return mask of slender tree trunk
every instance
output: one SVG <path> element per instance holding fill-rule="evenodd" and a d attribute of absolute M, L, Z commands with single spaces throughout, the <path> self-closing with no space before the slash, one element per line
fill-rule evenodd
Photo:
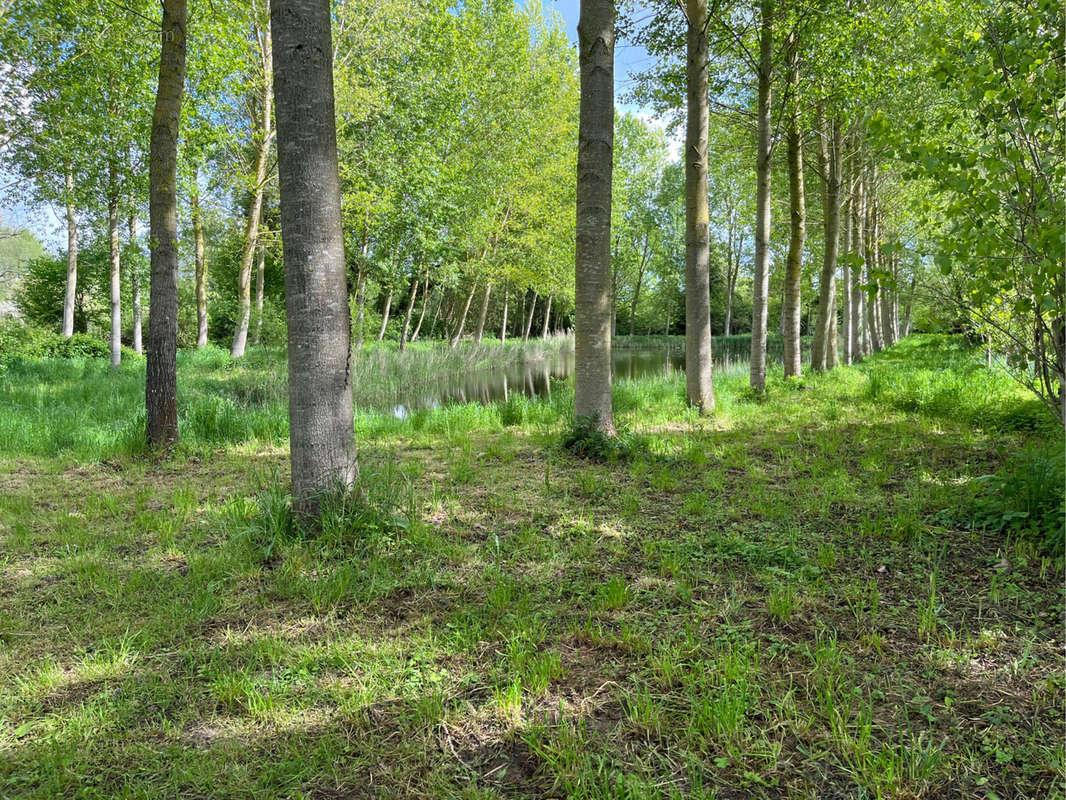
<path fill-rule="evenodd" d="M 471 286 L 467 294 L 449 343 L 451 348 L 455 348 L 462 337 L 469 309 L 476 291 L 477 284 L 476 280 Z"/>
<path fill-rule="evenodd" d="M 423 300 L 421 310 L 415 327 L 409 340 L 413 342 L 418 339 L 430 300 L 430 291 L 429 293 L 430 281 L 428 277 L 425 280 L 422 292 L 423 296 Z"/>
<path fill-rule="evenodd" d="M 685 295 L 686 387 L 687 403 L 703 415 L 713 412 L 715 405 L 713 386 L 710 299 L 710 257 L 708 181 L 707 177 L 709 109 L 708 102 L 708 75 L 709 63 L 707 34 L 708 12 L 706 0 L 687 0 L 687 44 L 686 81 L 687 111 L 685 153 L 685 204 L 686 248 Z"/>
<path fill-rule="evenodd" d="M 543 327 L 542 325 L 541 338 L 543 339 L 547 338 L 549 330 L 549 325 L 552 306 L 552 296 L 549 294 L 544 314 Z"/>
<path fill-rule="evenodd" d="M 272 57 L 269 26 L 260 36 L 258 30 L 256 35 L 260 42 L 260 53 L 262 76 L 259 101 L 260 120 L 258 124 L 261 136 L 258 145 L 254 189 L 248 215 L 238 281 L 238 319 L 230 356 L 236 358 L 242 357 L 245 351 L 250 315 L 250 288 L 251 270 L 258 237 L 258 231 L 269 163 L 270 144 L 273 137 L 272 124 Z"/>
<path fill-rule="evenodd" d="M 271 23 L 277 67 L 274 77 L 274 94 L 277 104 L 279 178 L 289 344 L 290 444 L 294 510 L 298 517 L 313 518 L 318 512 L 324 493 L 350 487 L 357 475 L 351 390 L 349 297 L 341 220 L 333 88 L 330 3 L 326 0 L 271 0 Z"/>
<path fill-rule="evenodd" d="M 411 320 L 420 282 L 420 278 L 416 275 L 412 279 L 411 283 L 400 341 L 400 352 L 405 351 L 407 343 Z"/>
<path fill-rule="evenodd" d="M 130 267 L 130 283 L 132 299 L 133 327 L 133 349 L 137 354 L 141 354 L 143 350 L 142 333 L 142 318 L 140 288 L 140 277 L 135 258 L 129 259 Z M 136 245 L 136 221 L 135 217 L 131 211 L 128 221 L 128 236 L 131 249 Z"/>
<path fill-rule="evenodd" d="M 520 312 L 516 317 L 515 321 L 516 329 L 513 335 L 513 338 L 519 338 L 522 336 L 524 321 L 526 318 L 526 311 L 528 290 L 521 292 L 521 307 Z"/>
<path fill-rule="evenodd" d="M 840 120 L 827 121 L 820 105 L 818 111 L 819 137 L 819 151 L 823 178 L 822 185 L 823 228 L 824 232 L 823 264 L 819 281 L 819 309 L 812 350 L 812 369 L 821 372 L 835 368 L 836 310 L 836 274 L 839 246 L 840 210 L 840 193 L 843 147 Z"/>
<path fill-rule="evenodd" d="M 866 249 L 866 261 L 868 271 L 877 269 L 879 262 L 879 237 L 877 204 L 874 196 L 872 174 L 868 191 L 867 216 L 868 235 Z M 879 352 L 884 349 L 881 337 L 880 314 L 880 282 L 869 275 L 867 281 L 873 284 L 874 289 L 868 293 L 868 328 L 873 352 Z"/>
<path fill-rule="evenodd" d="M 894 345 L 892 307 L 892 289 L 884 284 L 880 293 L 880 316 L 882 341 L 885 348 Z M 885 263 L 886 259 L 883 250 L 879 254 L 881 272 L 887 272 Z"/>
<path fill-rule="evenodd" d="M 851 348 L 853 361 L 860 361 L 864 356 L 863 341 L 863 314 L 862 265 L 850 268 L 852 274 L 851 297 Z M 864 186 L 861 174 L 861 166 L 857 163 L 854 167 L 855 172 L 854 189 L 851 211 L 852 249 L 856 256 L 862 258 L 864 254 L 864 230 L 865 206 Z"/>
<path fill-rule="evenodd" d="M 912 275 L 907 297 L 904 314 L 901 333 L 902 337 L 906 337 L 910 335 L 911 327 L 911 316 L 917 277 Z"/>
<path fill-rule="evenodd" d="M 253 344 L 257 346 L 260 344 L 262 330 L 265 286 L 265 247 L 261 240 L 258 247 L 257 260 L 255 304 L 256 310 L 256 327 L 253 340 Z"/>
<path fill-rule="evenodd" d="M 176 170 L 178 136 L 185 74 L 187 9 L 185 0 L 162 0 L 162 38 L 158 83 L 150 141 L 149 177 L 150 185 L 150 296 L 146 376 L 147 439 L 151 448 L 163 448 L 178 442 L 176 378 L 176 360 L 178 321 L 178 272 Z"/>
<path fill-rule="evenodd" d="M 500 336 L 501 344 L 505 343 L 507 336 L 508 310 L 509 292 L 509 285 L 505 285 L 504 303 L 502 313 L 502 321 L 500 331 L 501 331 Z"/>
<path fill-rule="evenodd" d="M 62 326 L 62 335 L 68 338 L 74 334 L 74 312 L 77 288 L 78 234 L 73 195 L 74 189 L 74 182 L 73 173 L 68 169 L 65 176 L 66 196 L 67 248 L 67 272 L 64 299 Z"/>
<path fill-rule="evenodd" d="M 731 336 L 733 297 L 735 289 L 736 273 L 739 269 L 739 255 L 734 259 L 734 252 L 736 233 L 736 210 L 731 206 L 728 213 L 727 273 L 726 305 L 723 332 L 725 336 Z M 736 266 L 734 270 L 734 262 L 736 262 Z"/>
<path fill-rule="evenodd" d="M 112 162 L 109 166 L 109 179 L 110 189 L 108 205 L 108 221 L 110 260 L 110 300 L 111 322 L 110 351 L 112 367 L 118 367 L 121 362 L 121 252 L 119 222 L 119 203 L 116 168 Z"/>
<path fill-rule="evenodd" d="M 475 332 L 475 343 L 480 345 L 482 341 L 488 312 L 490 296 L 492 287 L 492 283 L 487 281 L 484 289 L 477 326 Z"/>
<path fill-rule="evenodd" d="M 796 35 L 794 31 L 789 35 L 788 52 L 789 83 L 793 93 L 786 133 L 790 206 L 790 240 L 786 264 L 782 318 L 783 364 L 785 377 L 799 376 L 801 372 L 801 276 L 803 252 L 806 236 L 806 218 L 802 144 L 800 136 L 799 77 L 799 58 Z"/>
<path fill-rule="evenodd" d="M 765 392 L 766 370 L 766 350 L 769 280 L 769 247 L 771 220 L 771 93 L 773 46 L 773 31 L 772 26 L 773 0 L 761 0 L 760 49 L 758 84 L 757 123 L 758 127 L 756 221 L 750 373 L 750 385 L 757 392 Z"/>
<path fill-rule="evenodd" d="M 382 321 L 376 339 L 378 341 L 382 341 L 385 334 L 390 316 L 393 293 L 392 287 L 390 286 L 387 292 L 385 304 L 382 317 Z M 272 0 L 273 2 L 277 0 Z"/>
<path fill-rule="evenodd" d="M 203 230 L 202 219 L 199 201 L 198 184 L 198 172 L 194 168 L 193 177 L 193 188 L 190 199 L 194 232 L 195 274 L 195 292 L 197 307 L 197 348 L 206 347 L 208 336 L 207 293 L 207 285 L 208 277 Z"/>
<path fill-rule="evenodd" d="M 537 302 L 537 295 L 534 291 L 532 295 L 528 313 L 524 325 L 522 337 L 523 341 L 528 341 L 532 327 L 532 324 Z"/>
<path fill-rule="evenodd" d="M 851 268 L 846 266 L 841 271 L 841 277 L 842 285 L 841 289 L 842 307 L 841 319 L 843 348 L 843 362 L 846 366 L 853 362 L 852 336 L 852 311 Z M 843 253 L 850 255 L 853 248 L 852 224 L 852 216 L 849 209 L 842 205 L 842 219 L 844 224 Z M 853 201 L 849 200 L 849 204 Z"/>

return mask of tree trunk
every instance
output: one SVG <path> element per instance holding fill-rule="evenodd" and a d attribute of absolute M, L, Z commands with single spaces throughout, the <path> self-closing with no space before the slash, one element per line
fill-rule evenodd
<path fill-rule="evenodd" d="M 142 317 L 140 291 L 140 277 L 135 258 L 130 258 L 130 283 L 132 299 L 133 327 L 133 349 L 137 354 L 141 354 L 143 350 L 142 333 Z M 132 212 L 128 221 L 128 237 L 131 248 L 135 246 L 136 234 L 136 220 Z"/>
<path fill-rule="evenodd" d="M 271 104 L 273 97 L 271 90 L 272 76 L 272 56 L 269 25 L 261 37 L 257 30 L 256 35 L 260 42 L 260 67 L 262 71 L 262 84 L 260 88 L 259 106 L 260 114 L 259 124 L 261 138 L 258 144 L 254 190 L 248 215 L 238 281 L 238 319 L 231 351 L 231 358 L 243 357 L 245 351 L 250 315 L 250 286 L 251 270 L 258 237 L 258 231 L 269 162 L 270 143 L 273 137 Z"/>
<path fill-rule="evenodd" d="M 766 350 L 769 280 L 769 249 L 771 218 L 771 96 L 773 41 L 772 19 L 773 9 L 772 0 L 761 0 L 760 49 L 758 84 L 757 123 L 758 127 L 756 221 L 750 372 L 750 385 L 758 393 L 765 392 L 766 370 Z"/>
<path fill-rule="evenodd" d="M 378 341 L 382 341 L 385 334 L 390 316 L 393 293 L 391 285 L 388 289 L 380 327 L 376 339 Z M 277 0 L 272 0 L 273 2 Z"/>
<path fill-rule="evenodd" d="M 851 271 L 850 267 L 844 267 L 841 271 L 841 294 L 842 302 L 841 325 L 842 329 L 841 338 L 844 346 L 843 361 L 844 365 L 850 365 L 853 361 L 852 338 L 852 330 Z M 852 226 L 852 216 L 849 210 L 842 204 L 842 218 L 844 225 L 844 232 L 842 249 L 846 255 L 850 255 L 853 247 Z"/>
<path fill-rule="evenodd" d="M 549 295 L 545 309 L 542 329 L 541 334 L 541 339 L 546 339 L 548 335 L 550 318 L 552 306 L 552 296 Z"/>
<path fill-rule="evenodd" d="M 186 61 L 186 0 L 162 0 L 162 39 L 157 92 L 151 129 L 149 169 L 150 195 L 150 294 L 146 378 L 147 443 L 154 448 L 163 448 L 178 442 L 176 363 L 178 323 L 178 271 L 176 173 L 177 150 Z"/>
<path fill-rule="evenodd" d="M 639 297 L 642 286 L 643 277 L 648 261 L 650 246 L 649 236 L 645 233 L 640 265 L 639 263 L 638 273 L 634 288 L 634 296 L 631 304 L 629 336 L 633 337 L 635 333 L 636 319 Z"/>
<path fill-rule="evenodd" d="M 109 166 L 109 181 L 110 189 L 108 205 L 108 223 L 110 258 L 110 304 L 111 320 L 110 343 L 111 367 L 118 367 L 121 362 L 121 252 L 119 226 L 119 202 L 116 171 L 116 166 L 112 162 Z"/>
<path fill-rule="evenodd" d="M 818 111 L 819 151 L 822 173 L 822 199 L 824 242 L 823 253 L 823 264 L 819 281 L 819 309 L 812 350 L 812 369 L 821 373 L 837 366 L 834 355 L 836 348 L 836 274 L 839 246 L 840 208 L 840 192 L 843 149 L 841 124 L 837 118 L 828 123 L 820 105 Z"/>
<path fill-rule="evenodd" d="M 472 300 L 476 290 L 477 282 L 475 281 L 471 286 L 464 302 L 457 322 L 455 326 L 449 343 L 451 348 L 455 348 L 462 337 L 467 317 Z"/>
<path fill-rule="evenodd" d="M 365 257 L 362 268 L 360 268 L 357 279 L 356 298 L 356 316 L 355 333 L 356 338 L 354 349 L 356 353 L 361 352 L 363 346 L 365 314 L 365 290 L 366 274 Z"/>
<path fill-rule="evenodd" d="M 258 247 L 256 278 L 256 293 L 255 297 L 256 315 L 256 327 L 253 342 L 254 345 L 259 345 L 261 341 L 264 302 L 265 280 L 265 247 L 261 241 Z"/>
<path fill-rule="evenodd" d="M 208 277 L 202 221 L 197 183 L 199 178 L 197 172 L 194 168 L 193 177 L 193 189 L 190 199 L 194 232 L 195 272 L 195 291 L 197 307 L 197 347 L 201 348 L 207 345 L 208 331 L 207 300 L 207 285 Z"/>
<path fill-rule="evenodd" d="M 851 339 L 852 361 L 860 361 L 864 356 L 863 342 L 863 314 L 862 265 L 850 268 L 852 273 L 851 298 Z M 856 164 L 854 168 L 856 172 L 851 210 L 852 250 L 856 257 L 864 258 L 864 231 L 865 205 L 864 185 L 861 174 L 861 166 Z"/>
<path fill-rule="evenodd" d="M 419 335 L 426 313 L 430 298 L 429 288 L 430 284 L 429 278 L 427 276 L 422 290 L 423 300 L 421 311 L 415 327 L 410 338 L 410 342 L 416 341 Z"/>
<path fill-rule="evenodd" d="M 582 0 L 578 27 L 580 78 L 579 141 L 577 171 L 577 204 L 575 279 L 575 356 L 574 413 L 576 419 L 587 418 L 600 430 L 610 435 L 614 434 L 611 382 L 612 362 L 610 263 L 613 152 L 614 132 L 614 0 Z"/>
<path fill-rule="evenodd" d="M 411 287 L 409 293 L 401 335 L 400 342 L 400 352 L 405 351 L 408 339 L 408 335 L 410 328 L 410 323 L 417 296 L 420 280 L 417 275 L 412 278 Z"/>
<path fill-rule="evenodd" d="M 799 79 L 799 57 L 795 31 L 789 35 L 788 46 L 789 83 L 793 93 L 787 126 L 787 152 L 790 206 L 790 239 L 786 265 L 782 317 L 783 365 L 785 377 L 801 375 L 801 275 L 803 251 L 806 237 L 806 218 L 802 144 L 800 136 Z M 818 370 L 817 361 L 812 367 Z"/>
<path fill-rule="evenodd" d="M 737 274 L 739 270 L 739 255 L 734 253 L 735 241 L 737 237 L 736 224 L 736 208 L 730 207 L 728 217 L 727 285 L 725 318 L 723 332 L 725 336 L 731 336 L 731 330 L 733 299 Z M 735 248 L 739 251 L 739 247 Z"/>
<path fill-rule="evenodd" d="M 491 282 L 486 282 L 483 294 L 477 327 L 475 333 L 475 343 L 480 345 L 483 337 L 489 305 L 490 295 L 492 286 Z"/>
<path fill-rule="evenodd" d="M 687 403 L 703 415 L 713 412 L 715 405 L 713 386 L 710 299 L 709 203 L 707 178 L 709 109 L 708 100 L 708 73 L 709 65 L 707 31 L 708 13 L 706 0 L 686 0 L 688 18 L 686 40 L 686 85 L 687 109 L 685 155 L 685 228 L 686 248 L 685 273 L 686 289 L 685 293 L 686 387 Z"/>
<path fill-rule="evenodd" d="M 502 318 L 500 338 L 501 344 L 505 343 L 507 335 L 508 312 L 509 290 L 509 284 L 505 286 L 504 303 L 502 313 Z"/>
<path fill-rule="evenodd" d="M 532 324 L 537 302 L 537 294 L 534 292 L 532 296 L 527 318 L 526 318 L 522 337 L 523 341 L 528 341 L 532 327 Z"/>
<path fill-rule="evenodd" d="M 876 271 L 879 263 L 879 238 L 877 205 L 874 196 L 872 175 L 868 190 L 867 215 L 867 225 L 868 233 L 866 247 L 866 261 L 868 274 L 871 269 Z M 873 352 L 880 352 L 883 348 L 883 343 L 881 339 L 880 314 L 880 282 L 872 276 L 868 275 L 868 282 L 874 286 L 873 290 L 868 292 L 868 329 Z"/>
<path fill-rule="evenodd" d="M 74 334 L 74 312 L 77 284 L 78 235 L 73 196 L 74 188 L 74 180 L 72 172 L 68 170 L 65 175 L 67 238 L 68 243 L 67 252 L 67 272 L 64 299 L 62 326 L 62 335 L 68 338 Z"/>
<path fill-rule="evenodd" d="M 349 296 L 341 219 L 333 87 L 330 3 L 326 0 L 271 0 L 271 24 L 277 64 L 274 80 L 278 134 L 278 158 L 289 343 L 290 444 L 294 514 L 313 519 L 326 492 L 350 488 L 357 474 L 351 393 Z"/>
<path fill-rule="evenodd" d="M 520 312 L 516 317 L 515 322 L 516 330 L 512 338 L 518 338 L 522 336 L 524 320 L 526 319 L 526 311 L 528 290 L 521 292 L 521 297 L 522 299 Z"/>
<path fill-rule="evenodd" d="M 910 335 L 911 327 L 911 316 L 917 277 L 916 275 L 912 275 L 911 281 L 906 302 L 903 321 L 902 325 L 901 336 L 905 337 Z"/>
<path fill-rule="evenodd" d="M 894 342 L 892 299 L 893 290 L 888 286 L 883 285 L 880 295 L 880 318 L 882 343 L 885 348 L 892 346 Z M 885 262 L 886 258 L 882 250 L 879 254 L 879 266 L 883 273 L 888 272 Z M 884 226 L 882 222 L 879 227 Z"/>

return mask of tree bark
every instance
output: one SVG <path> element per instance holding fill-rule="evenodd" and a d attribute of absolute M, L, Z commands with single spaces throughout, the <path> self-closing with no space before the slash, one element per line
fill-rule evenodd
<path fill-rule="evenodd" d="M 346 266 L 341 219 L 333 86 L 330 2 L 326 0 L 271 0 L 271 26 L 277 67 L 274 76 L 278 138 L 278 156 L 289 344 L 290 446 L 295 514 L 308 519 L 316 515 L 325 492 L 348 489 L 356 477 L 350 362 L 350 322 Z"/>
<path fill-rule="evenodd" d="M 612 356 L 610 261 L 613 153 L 614 133 L 614 0 L 581 0 L 578 30 L 580 77 L 579 138 L 577 172 L 575 287 L 575 358 L 574 413 L 576 419 L 587 418 L 603 433 L 614 434 L 611 382 Z"/>
<path fill-rule="evenodd" d="M 407 343 L 411 320 L 420 282 L 419 276 L 416 274 L 412 279 L 411 286 L 408 297 L 407 305 L 405 313 L 404 322 L 401 333 L 400 344 L 400 352 L 405 351 Z"/>
<path fill-rule="evenodd" d="M 490 295 L 492 287 L 492 283 L 487 281 L 484 289 L 477 327 L 475 331 L 475 343 L 480 345 L 483 337 L 489 305 Z"/>
<path fill-rule="evenodd" d="M 843 146 L 841 125 L 838 119 L 828 122 L 820 106 L 818 112 L 819 134 L 819 151 L 822 173 L 822 199 L 824 240 L 822 269 L 819 281 L 819 309 L 812 349 L 812 369 L 821 373 L 835 367 L 836 311 L 836 273 L 839 248 L 840 198 Z"/>
<path fill-rule="evenodd" d="M 265 247 L 261 241 L 258 246 L 256 279 L 256 293 L 255 297 L 256 315 L 256 327 L 253 342 L 254 345 L 259 345 L 261 341 L 261 337 L 263 317 L 265 282 Z"/>
<path fill-rule="evenodd" d="M 65 178 L 66 197 L 67 249 L 67 272 L 64 299 L 62 327 L 62 335 L 68 338 L 74 334 L 74 311 L 77 288 L 77 274 L 78 234 L 73 195 L 74 189 L 74 182 L 73 173 L 68 169 Z"/>
<path fill-rule="evenodd" d="M 390 316 L 393 293 L 391 285 L 388 289 L 380 327 L 376 339 L 378 341 L 382 341 L 385 334 Z"/>
<path fill-rule="evenodd" d="M 136 259 L 130 258 L 130 282 L 132 301 L 133 327 L 132 331 L 133 339 L 133 349 L 137 354 L 141 354 L 143 350 L 142 331 L 142 316 L 140 291 L 140 276 L 136 263 Z M 136 217 L 131 213 L 128 222 L 128 239 L 131 249 L 136 243 Z"/>
<path fill-rule="evenodd" d="M 269 22 L 266 30 L 261 32 L 256 26 L 256 36 L 260 44 L 260 67 L 262 74 L 259 102 L 260 118 L 258 122 L 261 137 L 258 143 L 254 187 L 247 220 L 238 281 L 238 298 L 239 304 L 237 325 L 231 349 L 231 358 L 241 358 L 245 352 L 250 315 L 250 290 L 251 270 L 258 237 L 258 231 L 269 162 L 270 143 L 273 137 L 272 124 L 272 53 L 270 41 Z"/>
<path fill-rule="evenodd" d="M 549 295 L 545 309 L 542 329 L 541 334 L 541 339 L 546 339 L 548 335 L 551 311 L 552 307 L 552 296 Z"/>
<path fill-rule="evenodd" d="M 475 281 L 471 286 L 467 294 L 449 343 L 451 348 L 455 348 L 462 337 L 471 302 L 476 291 L 477 282 Z"/>
<path fill-rule="evenodd" d="M 416 341 L 419 335 L 426 313 L 430 298 L 429 288 L 430 284 L 429 278 L 426 277 L 422 291 L 423 301 L 419 317 L 410 338 L 410 342 Z"/>
<path fill-rule="evenodd" d="M 110 258 L 110 305 L 111 319 L 110 342 L 110 362 L 112 367 L 118 367 L 121 362 L 121 251 L 119 225 L 119 202 L 116 167 L 112 161 L 109 165 L 108 225 Z"/>
<path fill-rule="evenodd" d="M 740 248 L 735 240 L 737 239 L 736 222 L 736 210 L 731 204 L 728 213 L 727 244 L 728 248 L 727 257 L 727 286 L 725 318 L 723 332 L 725 336 L 731 336 L 732 311 L 736 280 L 739 269 L 739 252 Z"/>
<path fill-rule="evenodd" d="M 806 218 L 802 144 L 800 136 L 799 79 L 799 57 L 795 31 L 789 35 L 788 50 L 789 82 L 792 94 L 786 134 L 790 207 L 790 241 L 786 263 L 782 317 L 783 358 L 784 376 L 801 376 L 801 276 L 803 252 L 806 236 Z"/>
<path fill-rule="evenodd" d="M 501 344 L 505 343 L 507 336 L 509 289 L 509 285 L 505 285 L 504 303 L 502 313 L 502 321 L 500 331 L 500 338 Z"/>
<path fill-rule="evenodd" d="M 703 415 L 713 412 L 715 405 L 713 386 L 710 300 L 709 202 L 707 170 L 708 162 L 708 130 L 709 124 L 708 75 L 709 63 L 707 34 L 708 12 L 706 0 L 687 0 L 686 70 L 687 117 L 686 122 L 685 167 L 686 289 L 685 293 L 686 387 L 687 403 Z"/>
<path fill-rule="evenodd" d="M 522 337 L 523 341 L 528 341 L 532 327 L 532 324 L 537 302 L 537 295 L 534 291 L 532 295 L 530 304 L 528 314 L 525 320 Z"/>
<path fill-rule="evenodd" d="M 187 9 L 185 0 L 162 0 L 162 40 L 157 91 L 150 140 L 149 178 L 150 186 L 150 294 L 146 378 L 147 439 L 150 446 L 157 449 L 167 447 L 178 441 L 176 356 L 178 324 L 178 272 L 176 170 L 178 138 L 185 74 Z"/>
<path fill-rule="evenodd" d="M 853 362 L 861 360 L 864 354 L 863 343 L 863 314 L 862 265 L 849 268 L 852 274 L 851 295 L 851 349 Z M 854 187 L 851 210 L 852 250 L 856 257 L 860 259 L 864 257 L 864 242 L 865 196 L 860 164 L 856 164 L 854 168 L 855 172 Z"/>
<path fill-rule="evenodd" d="M 197 307 L 197 348 L 206 347 L 208 336 L 207 295 L 207 285 L 208 277 L 203 230 L 197 183 L 198 179 L 197 169 L 193 171 L 193 189 L 190 199 L 194 232 L 195 274 L 195 291 Z"/>
<path fill-rule="evenodd" d="M 757 120 L 758 134 L 756 163 L 757 179 L 755 245 L 750 371 L 750 385 L 758 393 L 765 392 L 766 372 L 766 349 L 769 283 L 769 249 L 771 218 L 771 159 L 772 155 L 771 122 L 773 35 L 772 21 L 773 9 L 772 0 L 760 0 L 760 54 L 759 59 Z"/>
<path fill-rule="evenodd" d="M 846 266 L 841 271 L 841 299 L 841 322 L 842 330 L 841 337 L 844 347 L 842 360 L 845 365 L 850 365 L 853 360 L 852 337 L 852 315 L 851 268 Z M 852 216 L 849 209 L 842 204 L 842 217 L 844 225 L 844 232 L 842 250 L 845 255 L 850 255 L 853 247 L 852 222 Z M 850 190 L 846 194 L 851 195 Z"/>
<path fill-rule="evenodd" d="M 875 276 L 869 274 L 871 269 L 876 272 L 879 260 L 879 231 L 877 227 L 877 206 L 874 196 L 872 179 L 867 190 L 868 199 L 867 206 L 867 235 L 865 259 L 867 270 L 867 283 L 872 284 L 873 289 L 867 291 L 867 326 L 872 352 L 880 352 L 883 348 L 883 343 L 881 339 L 879 314 L 880 304 L 879 300 L 880 290 L 880 285 Z"/>

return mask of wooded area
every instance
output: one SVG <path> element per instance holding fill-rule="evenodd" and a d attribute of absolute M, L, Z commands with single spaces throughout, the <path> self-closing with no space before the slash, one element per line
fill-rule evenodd
<path fill-rule="evenodd" d="M 0 797 L 1063 797 L 1066 768 L 1062 624 L 1066 509 L 1066 39 L 1061 5 L 1044 0 L 891 3 L 813 0 L 533 3 L 418 0 L 11 0 L 0 3 L 0 206 L 33 223 L 0 232 Z"/>

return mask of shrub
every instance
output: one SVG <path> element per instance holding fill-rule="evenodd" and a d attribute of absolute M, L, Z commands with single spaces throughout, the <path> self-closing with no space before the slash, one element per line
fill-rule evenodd
<path fill-rule="evenodd" d="M 1057 557 L 1064 555 L 1064 539 L 1066 527 L 1066 458 L 1061 447 L 1053 448 L 1045 445 L 1028 447 L 1017 454 L 998 472 L 976 479 L 983 485 L 974 502 L 973 517 L 975 524 L 989 530 L 1006 531 L 1035 538 L 1046 554 Z"/>
<path fill-rule="evenodd" d="M 573 423 L 562 435 L 561 446 L 572 454 L 586 459 L 603 461 L 627 458 L 646 449 L 646 445 L 623 428 L 618 428 L 616 436 L 611 436 L 603 432 L 598 426 L 598 417 L 595 415 L 576 417 Z"/>
<path fill-rule="evenodd" d="M 102 341 L 87 334 L 77 333 L 68 338 L 49 330 L 32 325 L 28 325 L 17 319 L 0 320 L 0 363 L 18 359 L 48 358 L 107 357 L 110 351 L 108 345 Z"/>

